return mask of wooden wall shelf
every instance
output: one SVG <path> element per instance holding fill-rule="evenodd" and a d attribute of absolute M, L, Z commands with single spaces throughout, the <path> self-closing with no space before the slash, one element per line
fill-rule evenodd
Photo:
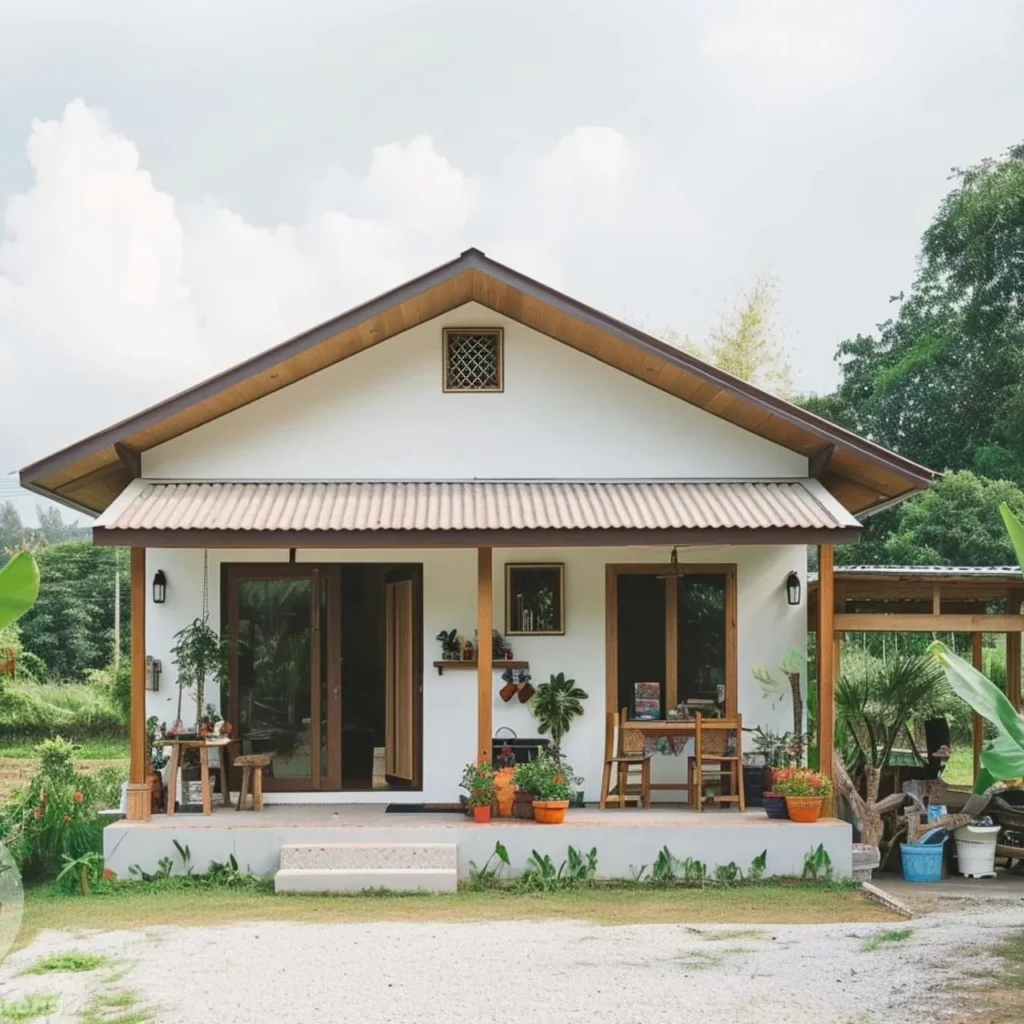
<path fill-rule="evenodd" d="M 475 669 L 479 666 L 476 660 L 469 661 L 465 660 L 456 661 L 452 660 L 433 661 L 433 665 L 437 670 L 439 675 L 443 674 L 445 669 Z M 494 670 L 503 670 L 507 669 L 520 670 L 528 670 L 530 666 L 529 661 L 495 659 L 492 666 Z"/>

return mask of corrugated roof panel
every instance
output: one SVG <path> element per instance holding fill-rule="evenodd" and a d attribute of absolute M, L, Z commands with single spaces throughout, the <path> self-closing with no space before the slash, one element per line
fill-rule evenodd
<path fill-rule="evenodd" d="M 856 526 L 856 521 L 833 503 L 819 500 L 812 480 L 750 482 L 629 481 L 595 482 L 474 481 L 456 482 L 255 482 L 219 483 L 139 481 L 140 490 L 128 503 L 117 502 L 95 524 L 113 530 L 363 531 L 438 530 L 740 529 L 785 528 L 828 529 Z"/>

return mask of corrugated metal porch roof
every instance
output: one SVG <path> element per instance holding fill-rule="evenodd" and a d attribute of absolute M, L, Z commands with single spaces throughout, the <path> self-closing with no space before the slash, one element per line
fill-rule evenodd
<path fill-rule="evenodd" d="M 255 482 L 183 482 L 135 481 L 94 524 L 108 531 L 261 531 L 301 532 L 338 531 L 679 530 L 848 529 L 861 525 L 814 479 L 801 480 L 713 482 L 679 481 Z"/>

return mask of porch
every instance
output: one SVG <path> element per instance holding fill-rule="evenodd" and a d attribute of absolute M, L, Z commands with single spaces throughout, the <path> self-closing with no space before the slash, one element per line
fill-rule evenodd
<path fill-rule="evenodd" d="M 745 872 L 761 851 L 767 851 L 766 875 L 801 875 L 805 855 L 822 844 L 829 853 L 835 878 L 850 877 L 852 869 L 851 826 L 837 819 L 822 819 L 812 825 L 767 819 L 763 810 L 695 812 L 678 806 L 600 811 L 594 808 L 571 809 L 563 826 L 546 826 L 519 819 L 495 819 L 484 826 L 455 811 L 392 812 L 384 804 L 304 805 L 269 804 L 259 813 L 216 806 L 213 814 L 154 815 L 149 821 L 123 821 L 110 824 L 104 832 L 105 865 L 124 878 L 134 864 L 147 872 L 156 872 L 160 858 L 171 858 L 176 873 L 183 869 L 175 842 L 190 850 L 193 870 L 204 872 L 211 861 L 225 862 L 233 855 L 241 869 L 268 876 L 278 870 L 282 845 L 360 844 L 366 846 L 404 844 L 452 844 L 457 848 L 458 878 L 468 878 L 471 862 L 482 867 L 499 841 L 507 848 L 514 874 L 521 872 L 534 849 L 561 864 L 570 845 L 583 852 L 597 848 L 599 877 L 629 878 L 645 864 L 649 869 L 664 846 L 679 859 L 690 857 L 702 861 L 712 875 L 716 867 L 733 862 Z"/>

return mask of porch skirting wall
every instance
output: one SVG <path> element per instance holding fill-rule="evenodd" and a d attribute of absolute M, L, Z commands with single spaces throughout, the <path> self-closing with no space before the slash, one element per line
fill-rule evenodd
<path fill-rule="evenodd" d="M 434 549 L 420 550 L 297 550 L 297 562 L 397 562 L 423 564 L 423 789 L 412 800 L 444 803 L 456 800 L 462 767 L 475 757 L 477 725 L 477 677 L 475 671 L 446 671 L 442 676 L 430 665 L 439 655 L 436 633 L 454 628 L 470 637 L 476 627 L 477 554 L 475 549 Z M 494 627 L 505 633 L 505 563 L 510 562 L 561 562 L 565 564 L 565 636 L 510 636 L 517 660 L 529 661 L 534 684 L 561 670 L 589 693 L 584 716 L 576 721 L 564 744 L 566 755 L 581 776 L 588 801 L 597 800 L 602 767 L 605 724 L 605 565 L 611 564 L 669 563 L 670 548 L 573 548 L 557 549 L 494 549 Z M 806 607 L 787 605 L 784 578 L 794 569 L 806 581 L 806 549 L 801 546 L 684 548 L 681 561 L 737 564 L 738 704 L 746 725 L 783 730 L 793 728 L 788 689 L 768 695 L 752 675 L 754 668 L 775 668 L 791 650 L 805 651 Z M 166 604 L 148 606 L 146 652 L 164 663 L 159 691 L 147 693 L 146 715 L 170 723 L 176 718 L 178 694 L 171 653 L 174 635 L 201 613 L 203 586 L 203 550 L 151 549 L 146 552 L 146 579 L 162 568 L 167 578 Z M 221 565 L 230 562 L 288 562 L 288 551 L 234 549 L 209 551 L 209 598 L 212 623 L 218 627 L 221 620 Z M 494 729 L 506 726 L 521 736 L 537 736 L 536 722 L 524 704 L 500 700 L 501 664 L 496 664 L 492 693 Z M 395 800 L 388 791 L 321 793 L 268 794 L 270 803 L 374 803 Z M 681 781 L 685 776 L 686 756 L 656 756 L 653 763 L 653 781 Z M 195 718 L 186 693 L 183 720 Z"/>
<path fill-rule="evenodd" d="M 198 815 L 155 816 L 150 823 L 119 822 L 106 827 L 104 834 L 105 865 L 125 879 L 134 864 L 149 872 L 156 872 L 160 858 L 171 857 L 176 872 L 183 870 L 172 840 L 190 849 L 192 870 L 204 874 L 211 861 L 226 862 L 232 854 L 241 868 L 260 876 L 277 872 L 282 844 L 456 844 L 459 878 L 468 878 L 470 861 L 483 866 L 499 841 L 507 848 L 513 873 L 521 873 L 532 850 L 550 855 L 557 865 L 565 859 L 567 846 L 598 852 L 598 876 L 609 878 L 629 878 L 645 864 L 649 869 L 664 846 L 677 857 L 701 860 L 712 874 L 717 866 L 734 862 L 746 873 L 752 860 L 767 850 L 766 875 L 801 875 L 805 855 L 822 844 L 830 856 L 835 878 L 849 878 L 852 872 L 851 825 L 840 820 L 824 819 L 812 825 L 769 820 L 760 812 L 691 812 L 665 808 L 646 811 L 571 811 L 564 826 L 540 826 L 505 819 L 478 826 L 461 816 L 444 814 L 385 814 L 370 807 L 342 809 L 333 817 L 329 809 L 270 807 L 262 813 L 219 811 L 205 821 Z"/>

